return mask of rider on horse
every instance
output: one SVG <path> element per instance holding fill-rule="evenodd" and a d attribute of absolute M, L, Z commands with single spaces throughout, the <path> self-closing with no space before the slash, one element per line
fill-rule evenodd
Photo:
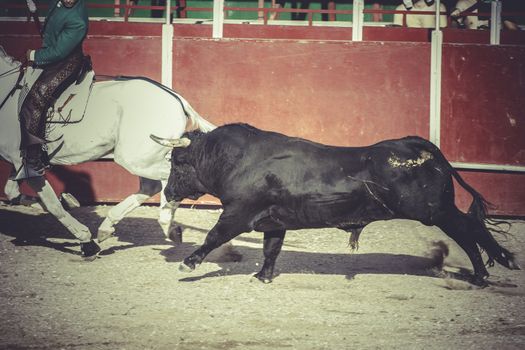
<path fill-rule="evenodd" d="M 46 142 L 45 137 L 45 117 L 47 111 L 61 94 L 77 77 L 81 69 L 83 61 L 82 44 L 87 34 L 88 28 L 88 16 L 84 0 L 50 0 L 49 9 L 42 32 L 43 44 L 41 48 L 27 51 L 27 60 L 38 68 L 43 69 L 41 74 L 29 92 L 20 110 L 21 140 L 20 148 L 24 162 L 14 178 L 18 180 L 43 175 L 48 160 L 43 148 Z M 37 12 L 33 0 L 26 0 L 29 10 L 33 13 Z"/>

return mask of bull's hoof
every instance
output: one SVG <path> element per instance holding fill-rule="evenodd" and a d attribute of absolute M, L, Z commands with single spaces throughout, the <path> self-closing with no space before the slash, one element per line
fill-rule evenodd
<path fill-rule="evenodd" d="M 480 288 L 484 288 L 488 286 L 489 286 L 489 284 L 487 280 L 488 275 L 484 276 L 474 276 L 470 279 L 470 283 Z"/>
<path fill-rule="evenodd" d="M 265 284 L 268 284 L 272 282 L 274 280 L 271 278 L 262 276 L 260 273 L 259 273 L 252 275 L 252 281 L 254 278 L 261 282 Z"/>
<path fill-rule="evenodd" d="M 101 249 L 98 245 L 94 240 L 89 241 L 89 242 L 80 244 L 81 248 L 82 256 L 85 261 L 91 261 L 95 260 L 98 254 L 101 250 Z"/>
<path fill-rule="evenodd" d="M 114 229 L 112 230 L 107 230 L 99 229 L 97 233 L 97 239 L 99 243 L 100 243 L 113 236 L 115 231 Z"/>
<path fill-rule="evenodd" d="M 180 244 L 182 243 L 182 229 L 180 226 L 176 226 L 175 228 L 170 231 L 168 237 L 173 243 Z"/>
<path fill-rule="evenodd" d="M 179 271 L 186 273 L 190 273 L 190 272 L 194 271 L 195 267 L 194 266 L 192 267 L 188 265 L 183 262 L 181 262 L 181 264 L 179 266 Z"/>
<path fill-rule="evenodd" d="M 520 270 L 522 269 L 520 265 L 513 259 L 510 259 L 509 262 L 509 269 L 514 270 Z"/>

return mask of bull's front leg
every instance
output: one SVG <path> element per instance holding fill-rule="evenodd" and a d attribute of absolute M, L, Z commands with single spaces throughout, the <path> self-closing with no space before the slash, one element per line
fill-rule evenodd
<path fill-rule="evenodd" d="M 273 273 L 276 260 L 281 250 L 283 243 L 286 230 L 279 230 L 277 231 L 264 232 L 264 240 L 263 249 L 265 260 L 262 268 L 259 273 L 254 275 L 257 279 L 264 283 L 271 283 L 273 279 Z"/>
<path fill-rule="evenodd" d="M 189 256 L 183 260 L 179 267 L 179 270 L 185 272 L 191 272 L 203 261 L 210 252 L 233 239 L 243 232 L 248 232 L 250 229 L 242 229 L 237 225 L 233 225 L 223 222 L 219 222 L 210 230 L 206 237 L 205 241 L 201 247 L 199 248 Z"/>

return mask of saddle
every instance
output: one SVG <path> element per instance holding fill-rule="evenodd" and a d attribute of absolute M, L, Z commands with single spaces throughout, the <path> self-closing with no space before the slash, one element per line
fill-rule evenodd
<path fill-rule="evenodd" d="M 68 86 L 52 106 L 48 110 L 46 120 L 46 124 L 59 124 L 78 123 L 83 119 L 95 77 L 95 73 L 92 68 L 91 60 L 90 56 L 84 56 L 82 66 L 74 82 Z M 23 91 L 20 95 L 18 103 L 18 112 L 27 94 L 38 77 L 41 71 L 35 70 L 25 76 L 22 86 Z"/>
<path fill-rule="evenodd" d="M 78 123 L 83 119 L 91 91 L 92 86 L 94 82 L 95 73 L 92 69 L 92 65 L 90 56 L 84 56 L 82 66 L 74 83 L 67 87 L 54 104 L 48 111 L 46 122 L 63 124 L 70 123 Z"/>

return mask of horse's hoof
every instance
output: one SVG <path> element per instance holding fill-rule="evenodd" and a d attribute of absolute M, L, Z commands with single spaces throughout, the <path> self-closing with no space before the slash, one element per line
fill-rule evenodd
<path fill-rule="evenodd" d="M 97 233 L 97 239 L 99 243 L 100 243 L 109 238 L 113 236 L 115 231 L 113 230 L 103 230 L 99 229 Z"/>
<path fill-rule="evenodd" d="M 82 256 L 85 261 L 91 261 L 95 260 L 101 250 L 101 249 L 97 243 L 93 240 L 89 241 L 89 242 L 80 244 L 81 248 Z"/>
<path fill-rule="evenodd" d="M 7 204 L 12 205 L 20 205 L 21 203 L 22 197 L 23 195 L 21 194 L 7 201 Z"/>
<path fill-rule="evenodd" d="M 192 272 L 195 268 L 193 266 L 193 268 L 187 265 L 183 262 L 181 262 L 181 264 L 179 266 L 179 271 L 186 273 L 188 273 Z"/>
<path fill-rule="evenodd" d="M 68 193 L 62 193 L 60 198 L 61 200 L 61 202 L 64 207 L 65 208 L 69 210 L 71 209 L 78 208 L 80 207 L 80 203 L 72 194 Z"/>

